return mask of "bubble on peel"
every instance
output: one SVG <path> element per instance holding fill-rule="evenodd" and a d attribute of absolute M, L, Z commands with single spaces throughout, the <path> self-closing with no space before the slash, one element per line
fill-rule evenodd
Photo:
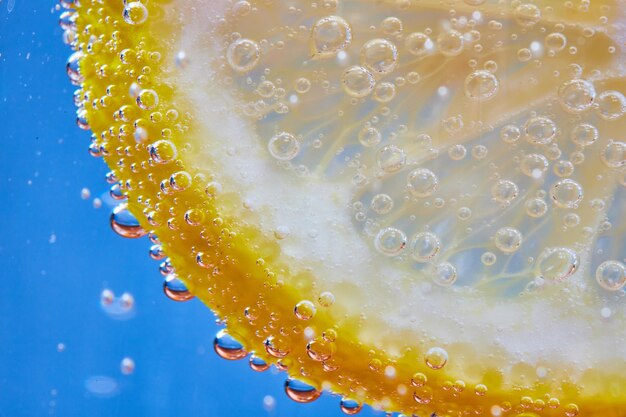
<path fill-rule="evenodd" d="M 530 177 L 535 179 L 539 179 L 543 177 L 548 168 L 549 164 L 547 159 L 543 155 L 539 154 L 529 154 L 524 156 L 520 162 L 520 168 L 523 174 Z"/>
<path fill-rule="evenodd" d="M 499 87 L 499 82 L 496 76 L 490 72 L 485 70 L 479 70 L 473 72 L 466 77 L 464 84 L 465 94 L 469 99 L 477 101 L 485 101 L 491 99 L 496 94 Z"/>
<path fill-rule="evenodd" d="M 238 72 L 243 73 L 250 71 L 258 64 L 261 52 L 259 45 L 255 41 L 248 39 L 238 39 L 229 46 L 226 53 L 227 60 L 232 69 Z"/>
<path fill-rule="evenodd" d="M 406 155 L 404 151 L 400 148 L 394 145 L 387 145 L 382 148 L 377 152 L 376 157 L 377 163 L 380 169 L 387 173 L 395 172 L 403 168 L 406 163 Z"/>
<path fill-rule="evenodd" d="M 544 44 L 547 50 L 553 53 L 556 53 L 561 51 L 565 48 L 567 44 L 567 40 L 566 36 L 559 32 L 554 32 L 547 35 L 544 39 Z"/>
<path fill-rule="evenodd" d="M 387 103 L 393 100 L 396 94 L 396 88 L 393 83 L 386 82 L 382 82 L 377 84 L 374 90 L 374 99 L 382 103 Z"/>
<path fill-rule="evenodd" d="M 360 56 L 361 64 L 373 72 L 383 74 L 390 73 L 395 67 L 397 62 L 398 56 L 397 50 L 395 45 L 386 39 L 373 39 L 366 42 L 361 49 Z"/>
<path fill-rule="evenodd" d="M 110 227 L 119 235 L 126 238 L 139 238 L 145 236 L 147 233 L 133 214 L 130 212 L 126 203 L 121 203 L 113 209 L 110 219 Z"/>
<path fill-rule="evenodd" d="M 611 168 L 620 168 L 626 165 L 626 143 L 622 142 L 613 141 L 608 143 L 602 151 L 601 158 L 605 165 Z"/>
<path fill-rule="evenodd" d="M 439 179 L 431 170 L 424 168 L 419 168 L 410 172 L 407 178 L 407 188 L 411 195 L 417 198 L 424 198 L 432 195 L 438 187 L 439 183 Z"/>
<path fill-rule="evenodd" d="M 518 24 L 524 27 L 528 27 L 532 26 L 537 23 L 541 20 L 541 11 L 538 6 L 530 3 L 524 3 L 517 6 L 514 11 L 514 18 Z"/>
<path fill-rule="evenodd" d="M 361 66 L 352 66 L 345 70 L 342 75 L 342 83 L 344 91 L 349 95 L 356 98 L 362 98 L 372 93 L 375 86 L 375 80 L 371 72 L 367 69 Z"/>
<path fill-rule="evenodd" d="M 577 269 L 579 265 L 578 254 L 569 248 L 557 247 L 555 248 L 546 248 L 541 252 L 536 261 L 536 272 L 538 276 L 548 281 L 561 282 L 565 280 L 573 274 Z"/>
<path fill-rule="evenodd" d="M 214 349 L 218 356 L 224 359 L 231 360 L 237 360 L 242 359 L 249 354 L 245 351 L 244 346 L 229 334 L 226 329 L 220 329 L 217 333 L 214 339 L 213 344 Z"/>
<path fill-rule="evenodd" d="M 441 243 L 439 239 L 435 234 L 428 232 L 420 232 L 412 238 L 409 248 L 412 258 L 418 262 L 428 262 L 434 258 L 438 254 L 441 249 Z"/>
<path fill-rule="evenodd" d="M 144 110 L 152 110 L 157 106 L 159 101 L 157 93 L 153 90 L 149 89 L 144 89 L 137 95 L 136 102 L 139 107 Z"/>
<path fill-rule="evenodd" d="M 270 366 L 266 361 L 259 357 L 254 355 L 251 355 L 249 359 L 249 365 L 251 369 L 257 372 L 262 372 L 267 370 L 271 367 Z"/>
<path fill-rule="evenodd" d="M 347 398 L 345 398 L 345 397 L 341 399 L 340 404 L 340 409 L 344 414 L 349 415 L 354 415 L 360 412 L 362 408 L 362 404 L 355 400 Z"/>
<path fill-rule="evenodd" d="M 418 56 L 423 56 L 429 54 L 433 50 L 435 45 L 429 36 L 423 33 L 419 32 L 415 32 L 405 37 L 405 46 L 409 52 L 413 55 Z"/>
<path fill-rule="evenodd" d="M 518 250 L 522 243 L 522 235 L 520 231 L 514 228 L 510 227 L 504 227 L 499 229 L 496 233 L 494 237 L 494 244 L 501 252 L 506 253 L 512 253 Z"/>
<path fill-rule="evenodd" d="M 491 266 L 495 264 L 497 260 L 497 256 L 492 252 L 484 252 L 481 256 L 481 263 L 486 266 Z"/>
<path fill-rule="evenodd" d="M 559 181 L 552 186 L 550 190 L 550 195 L 552 200 L 557 207 L 568 209 L 576 208 L 583 197 L 583 189 L 576 181 L 569 179 L 565 179 L 560 181 Z"/>
<path fill-rule="evenodd" d="M 574 79 L 566 82 L 561 85 L 558 90 L 558 98 L 563 108 L 567 111 L 573 113 L 580 113 L 589 109 L 593 104 L 596 96 L 596 92 L 593 84 L 586 80 L 582 79 Z"/>
<path fill-rule="evenodd" d="M 152 160 L 157 163 L 167 163 L 173 160 L 177 157 L 177 149 L 173 142 L 166 140 L 160 140 L 155 142 L 149 146 L 149 153 Z"/>
<path fill-rule="evenodd" d="M 586 123 L 580 123 L 573 128 L 571 132 L 570 137 L 573 143 L 582 147 L 588 146 L 596 142 L 599 136 L 597 128 L 593 125 Z"/>
<path fill-rule="evenodd" d="M 377 194 L 373 196 L 370 205 L 371 209 L 377 214 L 382 215 L 389 213 L 393 209 L 394 205 L 394 201 L 389 195 L 381 193 L 382 194 Z"/>
<path fill-rule="evenodd" d="M 503 205 L 508 205 L 518 196 L 519 192 L 518 186 L 513 182 L 509 180 L 499 180 L 491 187 L 491 194 L 495 201 Z"/>
<path fill-rule="evenodd" d="M 511 124 L 507 124 L 501 128 L 500 133 L 500 138 L 506 143 L 512 144 L 517 142 L 521 136 L 521 132 L 519 128 L 515 125 Z"/>
<path fill-rule="evenodd" d="M 166 276 L 163 285 L 163 292 L 170 300 L 178 302 L 183 302 L 188 301 L 194 298 L 193 294 L 189 291 L 183 281 L 179 279 L 175 273 L 171 273 Z"/>
<path fill-rule="evenodd" d="M 429 386 L 424 386 L 415 390 L 413 394 L 413 398 L 417 403 L 425 405 L 431 403 L 434 397 L 432 388 Z"/>
<path fill-rule="evenodd" d="M 405 249 L 407 242 L 407 236 L 402 230 L 392 227 L 388 227 L 380 230 L 374 240 L 375 248 L 382 254 L 388 256 L 397 256 Z"/>
<path fill-rule="evenodd" d="M 612 90 L 608 90 L 599 94 L 596 101 L 597 105 L 596 109 L 601 118 L 607 120 L 612 120 L 622 117 L 626 112 L 626 97 L 620 92 Z"/>
<path fill-rule="evenodd" d="M 447 56 L 456 56 L 462 53 L 464 46 L 464 40 L 463 35 L 459 32 L 455 30 L 450 30 L 441 33 L 437 38 L 437 47 L 439 51 L 443 54 Z"/>
<path fill-rule="evenodd" d="M 467 149 L 463 145 L 459 144 L 456 144 L 448 148 L 448 154 L 451 159 L 456 161 L 461 160 L 465 157 L 467 153 Z"/>
<path fill-rule="evenodd" d="M 294 309 L 294 313 L 297 318 L 301 320 L 310 320 L 314 316 L 316 312 L 316 308 L 312 301 L 306 300 L 302 300 L 295 305 Z"/>
<path fill-rule="evenodd" d="M 333 293 L 328 291 L 324 291 L 319 295 L 318 300 L 319 304 L 323 307 L 329 307 L 334 304 L 335 298 L 334 294 Z"/>
<path fill-rule="evenodd" d="M 616 260 L 608 260 L 600 264 L 595 271 L 595 278 L 599 285 L 605 290 L 614 292 L 622 290 L 626 285 L 626 268 L 624 264 Z"/>
<path fill-rule="evenodd" d="M 321 395 L 321 391 L 317 390 L 314 386 L 309 385 L 305 383 L 292 378 L 286 380 L 284 387 L 285 392 L 289 398 L 296 402 L 303 403 L 309 403 L 317 399 Z"/>
<path fill-rule="evenodd" d="M 398 35 L 402 32 L 403 28 L 403 24 L 401 20 L 396 17 L 392 16 L 384 19 L 381 23 L 381 28 L 383 32 L 387 35 Z"/>
<path fill-rule="evenodd" d="M 288 161 L 296 157 L 299 151 L 300 147 L 299 143 L 295 136 L 287 132 L 281 132 L 269 139 L 268 145 L 268 149 L 271 156 L 280 161 Z"/>
<path fill-rule="evenodd" d="M 358 139 L 361 144 L 366 147 L 373 147 L 377 145 L 381 142 L 382 138 L 380 131 L 374 127 L 365 126 L 359 131 L 358 135 Z"/>
<path fill-rule="evenodd" d="M 323 57 L 331 57 L 336 55 L 340 51 L 344 50 L 350 45 L 352 38 L 352 30 L 348 22 L 342 18 L 337 16 L 327 16 L 317 21 L 312 28 L 310 39 L 311 49 L 314 56 Z"/>
<path fill-rule="evenodd" d="M 539 144 L 548 144 L 553 140 L 556 134 L 556 124 L 550 119 L 543 116 L 529 118 L 524 127 L 524 132 L 527 140 L 532 143 Z"/>
<path fill-rule="evenodd" d="M 143 23 L 147 20 L 148 16 L 148 11 L 145 5 L 138 1 L 134 1 L 126 4 L 123 11 L 123 17 L 125 22 L 132 25 L 139 25 Z"/>
<path fill-rule="evenodd" d="M 443 262 L 434 266 L 433 281 L 436 284 L 440 286 L 447 287 L 452 285 L 457 281 L 458 275 L 457 270 L 455 266 L 448 262 Z"/>
<path fill-rule="evenodd" d="M 425 362 L 428 367 L 434 370 L 438 370 L 443 368 L 447 364 L 448 360 L 448 354 L 446 350 L 440 347 L 433 347 L 428 349 L 425 355 Z"/>

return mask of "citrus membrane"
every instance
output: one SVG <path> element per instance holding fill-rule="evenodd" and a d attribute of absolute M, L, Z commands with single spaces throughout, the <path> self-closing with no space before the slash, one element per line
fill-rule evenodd
<path fill-rule="evenodd" d="M 251 368 L 264 371 L 271 362 L 291 375 L 285 390 L 295 401 L 313 401 L 323 388 L 343 396 L 341 410 L 352 415 L 365 403 L 381 409 L 419 415 L 626 416 L 625 246 L 626 174 L 626 58 L 626 17 L 619 1 L 375 1 L 363 0 L 277 1 L 172 0 L 108 2 L 63 0 L 65 39 L 76 50 L 67 63 L 70 79 L 77 85 L 78 125 L 93 132 L 91 152 L 108 162 L 117 197 L 127 199 L 112 215 L 112 227 L 127 238 L 151 233 L 153 258 L 169 257 L 162 266 L 166 294 L 181 301 L 198 296 L 228 325 L 216 338 L 216 352 L 231 360 L 250 356 Z"/>

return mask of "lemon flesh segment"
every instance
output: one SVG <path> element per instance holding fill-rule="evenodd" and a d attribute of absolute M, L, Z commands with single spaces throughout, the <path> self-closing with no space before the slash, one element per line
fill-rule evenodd
<path fill-rule="evenodd" d="M 84 111 L 108 162 L 124 186 L 132 210 L 146 228 L 155 231 L 187 287 L 227 321 L 229 332 L 257 355 L 274 362 L 302 380 L 383 409 L 420 414 L 457 415 L 463 412 L 500 414 L 622 416 L 626 407 L 624 307 L 624 224 L 619 215 L 626 209 L 623 133 L 626 121 L 623 14 L 617 1 L 570 4 L 473 1 L 456 2 L 274 1 L 246 2 L 181 0 L 104 6 L 86 1 L 79 7 L 78 42 Z"/>

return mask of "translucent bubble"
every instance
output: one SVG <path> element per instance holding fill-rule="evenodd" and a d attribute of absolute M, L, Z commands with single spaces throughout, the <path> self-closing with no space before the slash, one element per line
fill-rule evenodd
<path fill-rule="evenodd" d="M 541 116 L 533 117 L 527 121 L 524 127 L 524 132 L 528 141 L 532 143 L 541 144 L 546 144 L 552 141 L 556 134 L 556 125 L 551 119 Z"/>
<path fill-rule="evenodd" d="M 402 231 L 393 227 L 388 227 L 380 230 L 374 240 L 374 244 L 377 250 L 381 253 L 388 256 L 395 256 L 401 253 L 406 246 L 407 242 L 406 234 Z"/>
<path fill-rule="evenodd" d="M 405 46 L 410 53 L 416 56 L 423 56 L 431 52 L 434 47 L 434 43 L 429 36 L 423 33 L 419 32 L 415 32 L 405 37 Z"/>
<path fill-rule="evenodd" d="M 352 66 L 345 70 L 342 76 L 342 82 L 344 90 L 352 97 L 361 98 L 371 94 L 375 86 L 375 80 L 370 71 L 363 67 L 359 66 Z"/>
<path fill-rule="evenodd" d="M 433 399 L 433 389 L 429 386 L 424 386 L 414 390 L 413 397 L 416 402 L 423 405 L 430 404 Z"/>
<path fill-rule="evenodd" d="M 328 307 L 334 304 L 335 298 L 334 294 L 328 291 L 324 291 L 319 295 L 318 300 L 319 304 L 324 307 Z"/>
<path fill-rule="evenodd" d="M 374 92 L 374 97 L 378 102 L 385 103 L 392 101 L 396 94 L 396 89 L 393 83 L 386 82 L 381 82 L 376 85 Z"/>
<path fill-rule="evenodd" d="M 227 60 L 232 69 L 238 72 L 243 73 L 250 71 L 258 64 L 261 51 L 259 45 L 255 42 L 249 39 L 238 39 L 229 46 L 226 53 Z"/>
<path fill-rule="evenodd" d="M 407 182 L 407 187 L 412 196 L 419 198 L 424 198 L 432 195 L 439 185 L 439 181 L 436 175 L 431 170 L 424 168 L 419 168 L 414 170 L 408 175 Z"/>
<path fill-rule="evenodd" d="M 242 344 L 229 335 L 226 329 L 221 329 L 216 335 L 214 339 L 213 346 L 215 351 L 221 358 L 229 360 L 238 360 L 243 358 L 248 355 Z"/>
<path fill-rule="evenodd" d="M 385 172 L 390 173 L 395 172 L 401 169 L 405 165 L 406 161 L 406 156 L 405 152 L 401 149 L 394 145 L 387 145 L 382 148 L 378 151 L 376 155 L 377 161 L 378 166 Z"/>
<path fill-rule="evenodd" d="M 360 143 L 364 146 L 369 147 L 373 147 L 377 145 L 381 142 L 382 137 L 380 132 L 377 128 L 366 126 L 360 130 L 358 134 L 358 139 Z"/>
<path fill-rule="evenodd" d="M 504 205 L 508 205 L 516 198 L 519 193 L 519 190 L 516 184 L 511 181 L 507 180 L 499 180 L 492 186 L 491 193 L 493 198 L 499 203 Z"/>
<path fill-rule="evenodd" d="M 411 241 L 410 246 L 410 251 L 412 258 L 418 262 L 427 262 L 434 258 L 439 252 L 441 248 L 441 243 L 439 239 L 435 234 L 428 232 L 422 232 L 415 235 Z"/>
<path fill-rule="evenodd" d="M 360 58 L 362 64 L 370 70 L 377 73 L 386 74 L 392 71 L 395 67 L 398 56 L 396 46 L 388 40 L 382 39 L 372 39 L 365 43 L 361 49 Z"/>
<path fill-rule="evenodd" d="M 66 65 L 66 71 L 71 83 L 76 86 L 80 85 L 84 82 L 84 78 L 80 71 L 79 65 L 84 55 L 82 51 L 75 51 L 68 59 Z"/>
<path fill-rule="evenodd" d="M 382 21 L 381 26 L 382 31 L 387 35 L 397 35 L 401 33 L 403 29 L 403 25 L 401 20 L 396 17 L 387 17 Z"/>
<path fill-rule="evenodd" d="M 501 128 L 500 133 L 500 138 L 506 143 L 512 144 L 518 141 L 521 136 L 521 132 L 519 128 L 515 125 L 511 124 L 507 124 Z"/>
<path fill-rule="evenodd" d="M 378 214 L 383 215 L 389 213 L 393 209 L 394 205 L 394 201 L 389 195 L 381 193 L 374 196 L 372 198 L 370 206 L 373 211 Z"/>
<path fill-rule="evenodd" d="M 153 90 L 149 89 L 143 89 L 139 94 L 136 99 L 136 101 L 139 107 L 144 110 L 151 110 L 155 108 L 158 104 L 158 97 L 157 93 Z"/>
<path fill-rule="evenodd" d="M 544 40 L 544 45 L 548 51 L 556 52 L 560 52 L 566 47 L 567 43 L 567 38 L 563 34 L 558 32 L 554 32 L 547 35 Z"/>
<path fill-rule="evenodd" d="M 459 32 L 455 30 L 450 30 L 440 34 L 437 39 L 437 47 L 441 53 L 447 56 L 456 56 L 462 53 L 464 45 L 463 35 Z"/>
<path fill-rule="evenodd" d="M 557 176 L 562 177 L 567 177 L 573 174 L 574 170 L 574 166 L 572 162 L 564 160 L 561 160 L 554 164 L 553 169 L 554 172 Z"/>
<path fill-rule="evenodd" d="M 310 90 L 311 86 L 311 82 L 306 78 L 301 77 L 303 78 L 298 78 L 295 83 L 295 89 L 298 93 L 303 94 L 307 93 Z"/>
<path fill-rule="evenodd" d="M 448 148 L 448 154 L 451 159 L 455 160 L 459 160 L 463 159 L 466 155 L 467 154 L 467 150 L 464 146 L 460 144 L 456 144 Z"/>
<path fill-rule="evenodd" d="M 443 262 L 435 265 L 434 269 L 433 282 L 438 285 L 446 287 L 452 285 L 456 282 L 457 278 L 457 270 L 455 266 L 448 262 Z"/>
<path fill-rule="evenodd" d="M 558 90 L 558 95 L 560 103 L 565 110 L 572 113 L 580 113 L 589 109 L 592 105 L 596 96 L 596 92 L 594 86 L 589 81 L 582 79 L 575 79 L 566 82 L 561 85 Z"/>
<path fill-rule="evenodd" d="M 626 165 L 626 142 L 611 142 L 605 146 L 606 147 L 602 150 L 601 157 L 602 161 L 610 168 L 618 168 L 622 167 Z"/>
<path fill-rule="evenodd" d="M 464 83 L 465 93 L 468 98 L 477 101 L 485 101 L 491 99 L 496 93 L 499 86 L 499 82 L 495 75 L 488 71 L 484 70 L 478 70 L 467 76 Z"/>
<path fill-rule="evenodd" d="M 258 94 L 262 97 L 267 98 L 274 96 L 276 89 L 275 90 L 275 85 L 270 81 L 265 80 L 260 83 L 256 90 L 257 94 Z"/>
<path fill-rule="evenodd" d="M 347 21 L 337 16 L 327 16 L 317 21 L 312 29 L 310 39 L 312 52 L 315 56 L 326 57 L 331 57 L 336 55 L 336 53 L 347 48 L 350 44 L 352 39 L 352 31 L 350 26 Z"/>
<path fill-rule="evenodd" d="M 496 233 L 494 237 L 494 243 L 497 248 L 504 253 L 512 253 L 518 250 L 522 243 L 522 235 L 517 229 L 510 227 L 504 227 L 499 229 Z"/>
<path fill-rule="evenodd" d="M 346 398 L 342 398 L 340 402 L 340 408 L 343 413 L 349 415 L 354 415 L 360 412 L 362 408 L 362 405 L 357 401 L 352 399 Z"/>
<path fill-rule="evenodd" d="M 590 145 L 597 141 L 599 135 L 598 131 L 596 127 L 590 124 L 582 123 L 577 125 L 573 128 L 571 132 L 570 137 L 573 143 L 582 147 Z"/>
<path fill-rule="evenodd" d="M 165 278 L 163 285 L 163 291 L 166 296 L 170 299 L 174 301 L 180 302 L 184 302 L 193 299 L 194 297 L 181 280 L 173 273 L 169 273 Z"/>
<path fill-rule="evenodd" d="M 491 266 L 495 264 L 497 260 L 497 256 L 492 252 L 484 252 L 481 256 L 481 263 L 482 263 L 486 266 Z"/>
<path fill-rule="evenodd" d="M 128 238 L 139 238 L 145 236 L 147 233 L 129 210 L 126 203 L 122 203 L 114 208 L 110 217 L 110 226 L 120 236 Z"/>
<path fill-rule="evenodd" d="M 284 358 L 289 354 L 290 350 L 288 346 L 281 340 L 274 337 L 268 337 L 264 342 L 265 349 L 268 354 L 275 358 Z"/>
<path fill-rule="evenodd" d="M 573 227 L 577 226 L 580 222 L 580 217 L 575 213 L 568 213 L 564 216 L 563 220 L 563 224 L 567 227 Z"/>
<path fill-rule="evenodd" d="M 572 249 L 558 247 L 556 248 L 546 248 L 541 252 L 536 261 L 536 269 L 539 276 L 547 280 L 559 282 L 564 280 L 571 276 L 577 269 L 579 264 L 578 255 Z"/>
<path fill-rule="evenodd" d="M 623 116 L 626 112 L 626 97 L 620 92 L 611 90 L 607 90 L 598 95 L 596 102 L 598 114 L 605 120 L 613 120 Z"/>
<path fill-rule="evenodd" d="M 294 308 L 294 313 L 298 319 L 303 320 L 308 320 L 312 318 L 316 312 L 316 308 L 312 301 L 307 300 L 303 300 L 298 302 Z"/>
<path fill-rule="evenodd" d="M 446 350 L 440 347 L 432 347 L 426 352 L 425 357 L 425 362 L 427 366 L 434 370 L 437 370 L 442 368 L 447 364 L 448 360 L 448 354 Z"/>
<path fill-rule="evenodd" d="M 269 139 L 268 145 L 268 149 L 272 157 L 281 161 L 288 161 L 294 158 L 298 154 L 300 147 L 297 139 L 291 133 L 281 132 Z"/>
<path fill-rule="evenodd" d="M 528 176 L 532 178 L 538 179 L 542 177 L 547 170 L 549 165 L 548 161 L 543 155 L 539 154 L 529 154 L 524 156 L 520 162 L 520 168 L 523 173 Z"/>
<path fill-rule="evenodd" d="M 138 1 L 134 1 L 126 4 L 123 11 L 123 17 L 125 22 L 132 25 L 138 25 L 143 23 L 147 20 L 148 16 L 148 11 L 145 5 Z"/>
<path fill-rule="evenodd" d="M 251 355 L 249 359 L 249 364 L 250 368 L 254 370 L 254 371 L 261 372 L 265 371 L 270 368 L 270 365 L 261 358 L 254 355 Z"/>
<path fill-rule="evenodd" d="M 572 208 L 576 208 L 583 197 L 583 189 L 578 183 L 570 179 L 564 179 L 553 185 L 550 191 L 550 196 L 557 207 L 570 209 Z"/>
<path fill-rule="evenodd" d="M 523 3 L 516 7 L 514 11 L 514 16 L 517 23 L 524 27 L 528 27 L 533 25 L 537 23 L 541 18 L 541 11 L 538 6 L 530 3 Z"/>
<path fill-rule="evenodd" d="M 303 403 L 309 403 L 317 399 L 321 395 L 321 391 L 312 386 L 297 380 L 290 378 L 285 381 L 285 392 L 289 398 L 296 402 Z"/>
<path fill-rule="evenodd" d="M 177 157 L 177 151 L 176 147 L 172 141 L 166 140 L 160 140 L 155 142 L 149 146 L 149 153 L 151 158 L 154 162 L 163 164 L 169 162 L 173 160 Z"/>
<path fill-rule="evenodd" d="M 598 266 L 595 273 L 596 280 L 601 287 L 609 291 L 618 291 L 623 289 L 626 285 L 626 268 L 624 264 L 615 260 L 608 260 Z"/>

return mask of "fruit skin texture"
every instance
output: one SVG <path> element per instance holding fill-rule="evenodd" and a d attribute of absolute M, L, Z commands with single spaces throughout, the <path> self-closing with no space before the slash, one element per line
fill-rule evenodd
<path fill-rule="evenodd" d="M 161 61 L 173 53 L 158 37 L 165 33 L 175 37 L 183 25 L 164 19 L 163 7 L 174 7 L 175 2 L 167 0 L 146 2 L 147 19 L 142 21 L 141 11 L 132 11 L 125 21 L 123 3 L 82 0 L 77 9 L 77 56 L 80 75 L 75 78 L 80 87 L 86 122 L 94 134 L 94 142 L 121 183 L 130 209 L 145 230 L 151 230 L 158 236 L 178 275 L 190 290 L 226 322 L 230 334 L 256 355 L 287 370 L 289 374 L 320 389 L 328 389 L 385 410 L 424 415 L 436 412 L 438 416 L 491 415 L 495 407 L 505 416 L 532 417 L 621 417 L 626 416 L 626 376 L 598 374 L 596 378 L 603 387 L 608 379 L 618 396 L 608 390 L 604 396 L 585 397 L 584 389 L 571 380 L 552 385 L 520 386 L 512 390 L 502 384 L 502 370 L 494 365 L 476 386 L 453 383 L 465 376 L 447 374 L 445 370 L 433 370 L 424 365 L 424 352 L 414 348 L 392 355 L 359 342 L 360 316 L 339 321 L 319 307 L 313 317 L 304 321 L 293 313 L 294 306 L 306 296 L 317 294 L 312 273 L 302 273 L 281 262 L 278 243 L 260 234 L 256 227 L 218 211 L 215 200 L 233 198 L 226 189 L 218 192 L 210 187 L 211 180 L 185 164 L 185 155 L 191 152 L 185 138 L 197 133 L 192 109 L 176 101 L 176 87 L 165 82 Z M 315 354 L 315 345 L 307 352 L 309 328 L 313 330 L 313 341 L 323 354 Z M 141 100 L 144 89 L 156 92 L 159 100 Z M 450 359 L 472 361 L 471 352 Z M 416 372 L 422 373 L 427 381 L 413 377 Z M 336 337 L 323 337 L 335 333 Z"/>

